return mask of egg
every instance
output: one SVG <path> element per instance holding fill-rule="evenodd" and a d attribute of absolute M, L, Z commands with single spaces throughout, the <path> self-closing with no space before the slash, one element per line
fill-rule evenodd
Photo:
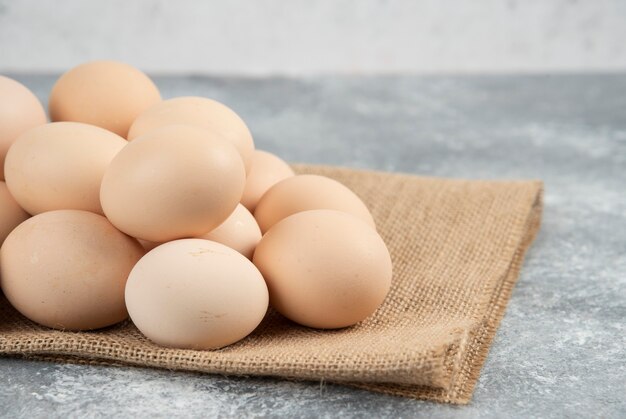
<path fill-rule="evenodd" d="M 256 221 L 252 215 L 243 205 L 239 204 L 230 216 L 219 226 L 205 235 L 199 236 L 201 238 L 217 242 L 225 245 L 237 251 L 249 259 L 251 259 L 255 249 L 262 236 Z"/>
<path fill-rule="evenodd" d="M 6 186 L 5 182 L 0 181 L 0 246 L 11 231 L 22 222 L 29 218 L 29 214 L 21 208 L 12 196 Z"/>
<path fill-rule="evenodd" d="M 124 320 L 127 316 L 124 299 L 125 283 L 132 268 L 145 252 L 137 241 L 116 230 L 103 216 L 81 210 L 58 210 L 40 214 L 26 220 L 9 234 L 0 251 L 1 287 L 9 302 L 22 314 L 33 321 L 52 328 L 71 330 L 89 330 L 105 327 Z"/>
<path fill-rule="evenodd" d="M 187 125 L 169 125 L 152 131 L 132 141 L 117 154 L 105 172 L 102 182 L 100 196 L 104 213 L 116 227 L 130 236 L 153 242 L 165 242 L 180 238 L 200 236 L 219 226 L 235 209 L 241 197 L 245 182 L 245 169 L 239 153 L 232 145 L 206 129 Z"/>
<path fill-rule="evenodd" d="M 107 167 L 117 153 L 127 144 L 126 140 L 113 133 L 98 127 L 86 124 L 73 122 L 58 122 L 38 126 L 25 132 L 14 142 L 6 156 L 5 169 L 7 186 L 18 203 L 31 214 L 35 214 L 58 209 L 76 209 L 102 213 L 99 195 L 101 182 Z"/>
<path fill-rule="evenodd" d="M 254 215 L 263 233 L 268 231 L 274 224 L 290 215 L 303 211 L 318 209 L 332 209 L 346 212 L 359 218 L 375 228 L 375 223 L 367 207 L 357 195 L 341 183 L 327 177 L 316 175 L 297 175 L 283 180 L 271 187 L 262 197 L 255 210 Z"/>
<path fill-rule="evenodd" d="M 93 61 L 76 66 L 61 76 L 54 85 L 49 98 L 49 110 L 52 121 L 70 121 L 81 122 L 98 126 L 125 137 L 131 125 L 138 115 L 161 100 L 160 94 L 154 83 L 141 71 L 127 64 L 114 61 Z"/>
<path fill-rule="evenodd" d="M 263 195 L 273 185 L 286 178 L 294 176 L 294 172 L 288 164 L 274 154 L 260 150 L 255 150 L 253 153 L 241 202 L 249 211 L 254 212 L 256 206 Z"/>
<path fill-rule="evenodd" d="M 40 102 L 30 90 L 20 83 L 7 77 L 0 76 L 0 180 L 4 180 L 4 163 L 6 154 L 9 148 L 18 136 L 29 129 L 47 122 L 45 111 Z"/>
<path fill-rule="evenodd" d="M 270 304 L 279 312 L 293 321 L 306 326 L 317 328 L 340 328 L 356 324 L 375 312 L 385 299 L 390 287 L 392 275 L 392 265 L 390 255 L 384 241 L 369 224 L 349 214 L 334 210 L 312 210 L 297 213 L 284 219 L 270 229 L 263 237 L 256 249 L 253 260 L 267 282 L 270 296 Z"/>
<path fill-rule="evenodd" d="M 184 239 L 166 243 L 157 247 L 145 255 L 131 271 L 126 287 L 126 303 L 132 321 L 143 334 L 157 344 L 170 347 L 196 349 L 215 349 L 237 342 L 252 332 L 262 320 L 268 307 L 268 293 L 266 285 L 258 269 L 245 257 L 231 248 L 215 242 L 201 239 Z"/>
<path fill-rule="evenodd" d="M 128 134 L 128 139 L 132 140 L 156 128 L 172 124 L 184 124 L 198 126 L 210 130 L 235 146 L 239 152 L 247 170 L 251 161 L 254 148 L 253 138 L 245 123 L 232 109 L 221 103 L 211 99 L 199 97 L 179 97 L 161 102 L 142 113 L 133 123 Z"/>

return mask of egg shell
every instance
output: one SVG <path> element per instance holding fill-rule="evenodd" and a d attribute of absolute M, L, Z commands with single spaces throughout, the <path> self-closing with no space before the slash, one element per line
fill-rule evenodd
<path fill-rule="evenodd" d="M 239 204 L 230 216 L 219 226 L 205 235 L 199 236 L 201 238 L 217 242 L 225 245 L 237 251 L 249 259 L 251 259 L 255 249 L 262 236 L 260 229 L 253 216 L 243 205 Z"/>
<path fill-rule="evenodd" d="M 254 144 L 252 136 L 244 121 L 231 109 L 225 105 L 212 99 L 197 97 L 180 97 L 163 101 L 153 106 L 138 116 L 129 130 L 128 139 L 130 141 L 160 127 L 172 124 L 183 124 L 197 126 L 210 130 L 235 146 L 239 152 L 248 171 L 254 149 Z"/>
<path fill-rule="evenodd" d="M 263 237 L 256 249 L 253 260 L 263 275 L 269 288 L 271 305 L 284 316 L 303 325 L 316 328 L 339 328 L 353 325 L 374 313 L 384 300 L 390 288 L 392 273 L 392 262 L 387 248 L 382 239 L 370 225 L 349 214 L 333 210 L 313 210 L 298 213 L 284 219 L 269 230 Z"/>
<path fill-rule="evenodd" d="M 269 230 L 274 224 L 287 217 L 298 212 L 317 209 L 332 209 L 342 211 L 356 216 L 375 228 L 375 223 L 367 207 L 357 195 L 348 188 L 336 180 L 321 175 L 297 175 L 282 180 L 269 189 L 263 196 L 256 207 L 254 215 L 263 234 Z"/>
<path fill-rule="evenodd" d="M 23 210 L 11 195 L 5 183 L 5 182 L 0 181 L 0 246 L 12 230 L 22 222 L 29 218 L 29 214 Z"/>
<path fill-rule="evenodd" d="M 127 143 L 125 139 L 111 132 L 95 126 L 76 122 L 57 122 L 38 126 L 27 131 L 16 140 L 7 154 L 5 166 L 7 186 L 18 203 L 29 213 L 34 214 L 60 209 L 76 209 L 90 211 L 103 214 L 99 196 L 101 182 L 106 169 L 114 157 Z"/>
<path fill-rule="evenodd" d="M 245 170 L 238 152 L 232 145 L 205 129 L 187 125 L 169 125 L 155 130 L 131 142 L 114 157 L 103 178 L 100 196 L 104 213 L 117 228 L 133 237 L 154 242 L 164 242 L 180 238 L 197 237 L 219 226 L 234 210 L 240 200 L 245 182 Z"/>
<path fill-rule="evenodd" d="M 22 314 L 33 321 L 52 328 L 72 330 L 87 330 L 105 327 L 124 320 L 127 316 L 124 300 L 125 283 L 132 268 L 145 252 L 138 242 L 117 230 L 102 216 L 90 212 L 74 210 L 58 210 L 37 215 L 25 221 L 9 234 L 0 251 L 1 287 L 9 302 Z"/>
<path fill-rule="evenodd" d="M 6 154 L 12 143 L 24 132 L 36 126 L 41 125 L 47 122 L 45 110 L 37 98 L 30 90 L 20 83 L 7 77 L 0 76 L 0 180 L 4 180 L 4 163 Z"/>
<path fill-rule="evenodd" d="M 256 267 L 240 253 L 219 243 L 201 239 L 184 239 L 166 243 L 157 247 L 145 255 L 131 271 L 126 288 L 126 301 L 131 319 L 142 333 L 157 344 L 170 347 L 196 349 L 215 349 L 234 343 L 251 333 L 263 319 L 268 306 L 268 294 L 266 284 Z"/>
<path fill-rule="evenodd" d="M 125 138 L 131 125 L 138 115 L 161 100 L 160 94 L 156 86 L 144 73 L 130 65 L 115 61 L 93 61 L 78 65 L 61 76 L 54 85 L 49 98 L 49 110 L 52 121 L 75 121 L 94 125 L 104 128 Z"/>
<path fill-rule="evenodd" d="M 294 172 L 287 163 L 272 153 L 260 150 L 255 150 L 252 156 L 250 168 L 248 172 L 245 186 L 241 202 L 249 211 L 254 212 L 259 201 L 265 192 L 281 180 L 294 176 Z"/>

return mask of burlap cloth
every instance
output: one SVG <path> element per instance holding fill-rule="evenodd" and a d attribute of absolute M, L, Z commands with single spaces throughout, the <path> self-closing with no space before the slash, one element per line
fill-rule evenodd
<path fill-rule="evenodd" d="M 254 333 L 239 343 L 216 351 L 177 350 L 159 347 L 144 338 L 130 322 L 95 332 L 69 333 L 39 327 L 21 316 L 0 295 L 0 354 L 76 362 L 124 364 L 225 374 L 276 376 L 301 379 L 334 381 L 389 394 L 454 403 L 468 403 L 482 365 L 519 273 L 524 255 L 539 228 L 542 205 L 542 183 L 537 181 L 482 181 L 450 180 L 326 167 L 297 165 L 297 172 L 323 174 L 341 181 L 355 191 L 370 208 L 393 258 L 394 274 L 392 288 L 385 302 L 375 314 L 357 326 L 341 330 L 325 331 L 298 326 L 272 311 Z"/>

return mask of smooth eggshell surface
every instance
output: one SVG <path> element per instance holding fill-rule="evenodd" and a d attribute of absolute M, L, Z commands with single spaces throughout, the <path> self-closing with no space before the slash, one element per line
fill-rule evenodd
<path fill-rule="evenodd" d="M 0 251 L 1 285 L 5 295 L 12 305 L 26 317 L 38 323 L 52 328 L 72 330 L 87 330 L 105 327 L 124 320 L 127 316 L 124 300 L 125 283 L 132 268 L 145 252 L 138 242 L 115 229 L 104 217 L 90 212 L 74 210 L 58 210 L 37 215 L 25 221 L 9 234 Z"/>
<path fill-rule="evenodd" d="M 22 134 L 15 142 L 7 154 L 5 168 L 7 186 L 19 204 L 32 215 L 58 209 L 76 209 L 102 213 L 99 195 L 101 182 L 106 169 L 114 157 L 127 143 L 125 139 L 111 132 L 95 126 L 73 122 L 59 122 L 38 126 Z"/>
<path fill-rule="evenodd" d="M 0 75 L 0 180 L 4 180 L 4 163 L 6 154 L 9 148 L 19 135 L 33 127 L 44 124 L 47 120 L 44 108 L 39 101 L 31 91 L 20 83 L 12 79 Z"/>
<path fill-rule="evenodd" d="M 287 217 L 298 212 L 317 209 L 332 209 L 345 212 L 356 216 L 375 228 L 375 223 L 368 209 L 357 195 L 341 183 L 327 177 L 316 175 L 297 175 L 285 179 L 270 188 L 263 196 L 256 207 L 254 215 L 263 233 L 269 230 L 274 224 Z"/>
<path fill-rule="evenodd" d="M 29 218 L 29 214 L 21 208 L 12 196 L 6 186 L 5 182 L 0 181 L 0 246 L 11 231 L 22 222 Z"/>
<path fill-rule="evenodd" d="M 148 108 L 161 101 L 160 93 L 154 83 L 141 71 L 127 64 L 114 61 L 93 61 L 76 66 L 61 76 L 54 85 L 50 95 L 49 104 L 49 110 L 52 121 L 71 121 L 82 122 L 98 126 L 113 132 L 125 138 L 132 123 L 138 115 Z"/>
<path fill-rule="evenodd" d="M 265 315 L 268 305 L 268 294 L 266 284 L 256 267 L 241 254 L 224 245 L 203 239 L 184 239 L 166 243 L 157 247 L 144 256 L 136 265 L 130 274 L 126 288 L 126 302 L 131 319 L 142 333 L 157 344 L 171 347 L 195 349 L 211 349 L 223 347 L 244 338 L 256 328 Z"/>
<path fill-rule="evenodd" d="M 104 213 L 116 227 L 133 237 L 154 242 L 164 242 L 180 238 L 197 237 L 219 226 L 233 212 L 241 197 L 245 182 L 245 169 L 238 152 L 231 144 L 214 135 L 211 131 L 189 125 L 170 125 L 153 131 L 131 142 L 113 159 L 103 178 L 100 195 Z"/>
<path fill-rule="evenodd" d="M 201 238 L 217 242 L 225 245 L 237 251 L 251 260 L 255 249 L 262 236 L 260 229 L 252 215 L 243 205 L 239 204 L 230 216 L 219 226 L 207 234 L 200 236 Z"/>
<path fill-rule="evenodd" d="M 382 239 L 371 226 L 351 215 L 333 210 L 313 210 L 298 213 L 282 220 L 265 234 L 256 249 L 253 260 L 265 278 L 269 289 L 271 305 L 287 318 L 306 326 L 318 328 L 339 328 L 349 326 L 363 320 L 374 312 L 382 303 L 391 287 L 392 265 L 388 250 Z"/>
<path fill-rule="evenodd" d="M 235 146 L 239 152 L 246 167 L 249 167 L 254 149 L 254 144 L 252 136 L 244 121 L 231 109 L 225 105 L 212 99 L 197 97 L 181 97 L 163 101 L 147 110 L 137 117 L 130 129 L 127 140 L 132 140 L 162 126 L 173 124 L 181 124 L 197 126 L 210 130 Z"/>
<path fill-rule="evenodd" d="M 253 212 L 264 193 L 277 183 L 286 178 L 294 176 L 294 172 L 287 163 L 272 153 L 260 150 L 255 150 L 252 156 L 250 168 L 248 172 L 245 186 L 241 202 L 249 211 Z"/>

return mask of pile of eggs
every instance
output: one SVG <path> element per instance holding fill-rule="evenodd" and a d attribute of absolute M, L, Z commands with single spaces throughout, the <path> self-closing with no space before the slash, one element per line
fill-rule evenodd
<path fill-rule="evenodd" d="M 304 326 L 325 329 L 350 327 L 376 312 L 389 291 L 392 269 L 389 251 L 378 234 L 371 213 L 357 195 L 337 181 L 318 175 L 295 175 L 287 163 L 271 153 L 255 149 L 252 135 L 243 120 L 229 107 L 208 98 L 186 97 L 162 100 L 157 87 L 144 73 L 126 64 L 107 60 L 81 64 L 60 77 L 51 91 L 49 103 L 50 124 L 38 99 L 24 85 L 0 75 L 0 276 L 0 284 L 5 297 L 22 315 L 46 327 L 74 331 L 100 329 L 130 318 L 144 336 L 163 346 L 196 349 L 215 349 L 237 342 L 252 332 L 265 317 L 269 305 L 289 319 Z"/>

